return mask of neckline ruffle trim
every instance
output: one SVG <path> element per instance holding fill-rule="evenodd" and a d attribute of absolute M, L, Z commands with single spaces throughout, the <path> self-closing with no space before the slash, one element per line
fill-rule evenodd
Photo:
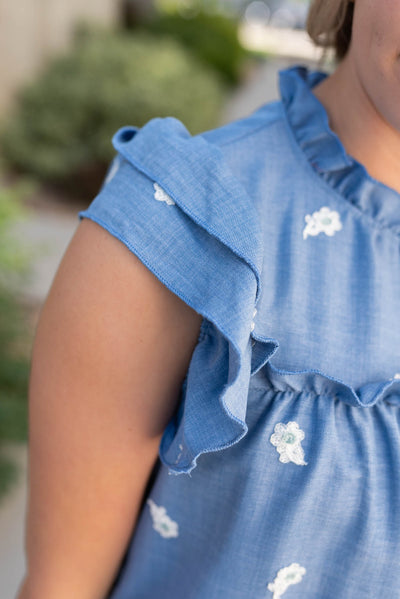
<path fill-rule="evenodd" d="M 328 116 L 324 106 L 312 92 L 312 88 L 322 81 L 328 75 L 317 71 L 309 71 L 306 67 L 296 66 L 279 72 L 279 82 L 282 101 L 289 125 L 297 143 L 312 167 L 326 182 L 342 196 L 380 226 L 390 228 L 396 235 L 400 235 L 400 194 L 396 191 L 370 176 L 365 167 L 348 154 L 339 138 L 330 128 Z"/>

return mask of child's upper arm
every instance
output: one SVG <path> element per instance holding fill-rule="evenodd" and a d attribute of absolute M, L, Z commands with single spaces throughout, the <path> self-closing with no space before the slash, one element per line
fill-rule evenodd
<path fill-rule="evenodd" d="M 116 155 L 98 195 L 79 216 L 82 221 L 62 261 L 39 321 L 33 354 L 30 391 L 30 461 L 31 487 L 28 544 L 30 567 L 39 590 L 19 599 L 53 598 L 102 599 L 121 558 L 135 521 L 149 474 L 159 449 L 161 461 L 172 474 L 190 473 L 201 454 L 222 449 L 238 442 L 247 431 L 245 417 L 250 373 L 261 367 L 277 347 L 270 339 L 251 339 L 252 321 L 260 292 L 260 276 L 263 256 L 262 233 L 255 204 L 228 167 L 220 148 L 199 136 L 192 137 L 182 123 L 173 117 L 151 119 L 143 128 L 124 127 L 112 137 Z M 187 376 L 179 409 L 171 419 L 186 372 Z"/>
<path fill-rule="evenodd" d="M 264 250 L 264 240 L 258 211 L 253 197 L 248 194 L 231 170 L 228 157 L 215 138 L 211 144 L 201 135 L 193 137 L 181 122 L 173 117 L 153 118 L 141 128 L 123 127 L 112 137 L 116 153 L 102 187 L 87 209 L 79 213 L 80 218 L 93 220 L 119 240 L 174 294 L 203 318 L 197 345 L 192 354 L 179 410 L 169 422 L 160 443 L 160 458 L 173 474 L 191 473 L 201 454 L 221 449 L 239 441 L 247 430 L 245 417 L 250 373 L 261 367 L 276 348 L 276 341 L 264 338 L 255 340 L 252 321 L 261 290 L 260 284 Z"/>
<path fill-rule="evenodd" d="M 29 576 L 34 589 L 37 583 L 41 597 L 103 598 L 121 559 L 135 521 L 147 480 L 156 458 L 161 435 L 177 404 L 180 387 L 186 373 L 200 330 L 201 316 L 165 287 L 125 246 L 97 224 L 85 218 L 80 224 L 63 258 L 40 316 L 33 349 L 29 397 L 30 425 L 30 496 L 27 545 Z"/>

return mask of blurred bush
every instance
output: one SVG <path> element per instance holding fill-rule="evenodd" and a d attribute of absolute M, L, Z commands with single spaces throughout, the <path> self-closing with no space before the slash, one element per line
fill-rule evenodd
<path fill-rule="evenodd" d="M 27 403 L 29 368 L 30 348 L 32 336 L 28 322 L 28 311 L 15 299 L 10 283 L 25 276 L 29 270 L 30 262 L 28 251 L 19 246 L 10 233 L 10 228 L 14 221 L 23 218 L 24 212 L 21 201 L 24 196 L 34 190 L 34 184 L 26 179 L 8 186 L 0 186 L 0 451 L 0 499 L 16 479 L 17 468 L 13 461 L 3 452 L 5 442 L 19 442 L 27 439 Z"/>
<path fill-rule="evenodd" d="M 147 32 L 121 33 L 82 29 L 71 52 L 52 61 L 35 82 L 22 89 L 17 99 L 16 110 L 0 134 L 3 154 L 9 165 L 21 171 L 33 174 L 43 181 L 57 184 L 73 194 L 87 197 L 96 194 L 114 152 L 110 139 L 117 129 L 125 125 L 143 126 L 152 117 L 173 116 L 181 120 L 192 134 L 217 126 L 226 91 L 226 85 L 220 76 L 197 59 L 174 39 L 159 39 Z"/>
<path fill-rule="evenodd" d="M 221 74 L 229 85 L 237 85 L 241 78 L 243 61 L 247 54 L 246 50 L 241 46 L 238 36 L 238 30 L 239 22 L 237 18 L 198 9 L 186 16 L 180 12 L 168 13 L 160 13 L 155 18 L 144 21 L 140 26 L 144 29 L 158 35 L 168 35 L 184 44 L 198 58 Z"/>

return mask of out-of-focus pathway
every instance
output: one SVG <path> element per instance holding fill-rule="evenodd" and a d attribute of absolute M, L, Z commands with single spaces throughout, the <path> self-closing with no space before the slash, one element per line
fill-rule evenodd
<path fill-rule="evenodd" d="M 17 464 L 19 468 L 18 477 L 18 482 L 0 504 L 0 595 L 6 599 L 14 599 L 15 595 L 24 572 L 25 564 L 23 547 L 24 543 L 24 531 L 27 491 L 26 479 L 27 475 L 27 450 L 25 445 L 17 445 L 7 448 L 7 453 Z"/>
<path fill-rule="evenodd" d="M 60 204 L 53 198 L 42 197 L 39 201 L 27 206 L 27 218 L 15 225 L 14 234 L 22 243 L 31 247 L 40 247 L 40 252 L 33 261 L 31 277 L 20 290 L 22 295 L 39 308 L 47 294 L 60 261 L 79 223 L 78 211 L 86 206 Z M 14 599 L 25 569 L 24 546 L 23 536 L 27 493 L 27 450 L 25 446 L 10 447 L 20 466 L 19 483 L 0 505 L 0 589 L 2 599 Z M 263 104 L 278 97 L 277 74 L 278 70 L 300 61 L 289 57 L 273 58 L 262 64 L 248 76 L 246 83 L 231 97 L 225 108 L 221 123 L 226 123 L 249 114 Z M 310 62 L 302 58 L 300 62 Z"/>

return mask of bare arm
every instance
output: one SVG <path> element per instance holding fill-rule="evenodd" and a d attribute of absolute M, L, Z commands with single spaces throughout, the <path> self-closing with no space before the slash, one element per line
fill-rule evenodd
<path fill-rule="evenodd" d="M 135 524 L 148 477 L 157 457 L 161 435 L 177 403 L 180 387 L 187 370 L 199 332 L 202 317 L 166 288 L 124 245 L 95 223 L 85 218 L 80 224 L 63 258 L 40 316 L 33 347 L 29 395 L 29 497 L 26 536 L 28 571 L 18 599 L 104 599 L 115 575 Z"/>

